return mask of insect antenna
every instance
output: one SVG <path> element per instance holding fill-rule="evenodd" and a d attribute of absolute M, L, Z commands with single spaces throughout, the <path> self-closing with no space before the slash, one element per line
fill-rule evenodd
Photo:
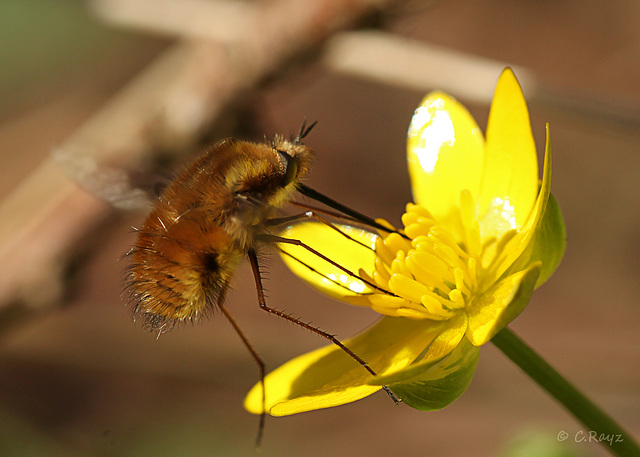
<path fill-rule="evenodd" d="M 306 118 L 303 122 L 299 132 L 297 136 L 293 141 L 295 143 L 301 143 L 302 139 L 304 139 L 316 125 L 317 125 L 318 121 L 315 121 L 307 127 L 306 122 Z"/>

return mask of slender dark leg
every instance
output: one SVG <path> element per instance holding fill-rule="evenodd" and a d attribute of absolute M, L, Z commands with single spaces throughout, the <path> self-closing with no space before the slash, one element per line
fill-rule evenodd
<path fill-rule="evenodd" d="M 264 378 L 265 378 L 265 364 L 259 355 L 248 340 L 233 317 L 231 315 L 226 308 L 224 304 L 224 300 L 228 287 L 225 285 L 219 296 L 217 304 L 218 307 L 225 316 L 232 326 L 258 365 L 260 374 L 260 381 L 262 389 L 262 411 L 260 415 L 258 434 L 256 440 L 256 447 L 260 448 L 264 430 L 266 411 L 266 398 Z"/>
<path fill-rule="evenodd" d="M 261 234 L 256 237 L 261 241 L 269 243 L 278 243 L 289 244 L 301 247 L 305 249 L 321 259 L 331 264 L 353 278 L 357 278 L 368 286 L 380 292 L 390 296 L 398 296 L 384 289 L 369 281 L 362 278 L 336 262 L 330 259 L 310 246 L 299 240 L 286 238 L 268 234 Z M 343 233 L 336 227 L 331 224 L 329 224 L 344 236 L 350 239 L 353 239 L 347 235 Z"/>
<path fill-rule="evenodd" d="M 363 360 L 342 343 L 334 336 L 296 318 L 283 312 L 267 306 L 264 294 L 260 270 L 256 253 L 252 248 L 248 254 L 255 280 L 259 303 L 260 308 L 269 313 L 284 319 L 327 339 L 337 346 L 357 362 L 372 375 L 376 375 L 375 371 Z M 382 387 L 397 404 L 398 401 L 386 385 Z"/>
<path fill-rule="evenodd" d="M 308 211 L 285 217 L 268 219 L 265 223 L 265 227 L 275 227 L 302 221 L 300 220 L 314 219 L 326 225 L 348 240 L 357 244 L 370 251 L 375 251 L 372 247 L 354 238 L 346 233 L 340 228 L 317 213 L 327 214 L 338 219 L 353 222 L 354 220 L 348 216 L 329 211 L 322 209 L 310 207 L 302 204 L 297 205 L 310 210 Z M 305 245 L 304 247 L 315 255 L 325 260 L 350 276 L 371 285 L 370 282 L 334 262 L 325 256 L 321 255 L 315 250 Z M 348 289 L 342 284 L 334 279 L 328 277 L 310 265 L 302 261 L 287 251 L 280 249 L 281 253 L 290 257 L 305 267 L 332 282 L 338 286 Z M 267 242 L 274 242 L 274 235 L 258 235 L 257 238 Z M 300 245 L 300 241 L 281 238 L 279 239 L 290 244 Z M 378 291 L 383 291 L 379 287 Z M 387 290 L 386 294 L 391 294 Z"/>
<path fill-rule="evenodd" d="M 319 213 L 327 214 L 335 218 L 345 220 L 349 222 L 359 222 L 347 216 L 346 216 L 313 207 L 308 207 L 304 205 L 298 205 L 309 209 L 309 211 L 281 218 L 273 218 L 266 221 L 264 225 L 267 227 L 273 227 L 292 223 L 307 219 L 315 219 L 329 227 L 347 239 L 364 247 L 369 250 L 373 250 L 371 247 L 357 240 L 344 232 L 333 223 L 320 215 Z"/>

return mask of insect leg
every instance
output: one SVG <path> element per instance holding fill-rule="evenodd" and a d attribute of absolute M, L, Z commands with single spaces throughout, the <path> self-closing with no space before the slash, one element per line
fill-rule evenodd
<path fill-rule="evenodd" d="M 278 243 L 289 244 L 301 247 L 305 249 L 321 259 L 329 263 L 342 271 L 348 275 L 361 281 L 367 285 L 367 286 L 387 295 L 396 297 L 397 295 L 380 287 L 372 282 L 360 277 L 356 274 L 329 258 L 310 246 L 299 240 L 286 238 L 275 235 L 265 234 L 260 234 L 257 237 L 258 240 L 269 243 Z M 342 232 L 336 227 L 329 223 L 328 224 L 333 228 L 352 241 L 356 241 L 348 235 Z"/>
<path fill-rule="evenodd" d="M 258 435 L 256 439 L 256 448 L 260 448 L 264 429 L 266 413 L 266 397 L 264 380 L 265 378 L 265 364 L 257 352 L 253 347 L 235 320 L 229 312 L 224 304 L 224 300 L 228 287 L 225 285 L 218 298 L 217 305 L 226 318 L 230 323 L 258 365 L 260 373 L 260 381 L 262 389 L 262 403 L 263 407 L 260 416 Z"/>
<path fill-rule="evenodd" d="M 375 371 L 362 359 L 353 352 L 333 335 L 300 320 L 288 314 L 270 307 L 266 303 L 259 265 L 255 250 L 249 250 L 248 255 L 254 276 L 260 308 L 269 313 L 284 319 L 325 338 L 337 346 L 357 362 L 372 375 L 376 375 Z M 397 405 L 399 402 L 386 385 L 382 387 Z"/>
<path fill-rule="evenodd" d="M 344 232 L 333 223 L 319 214 L 322 213 L 327 214 L 337 219 L 344 220 L 351 222 L 360 222 L 352 218 L 321 209 L 299 204 L 299 206 L 308 208 L 309 211 L 286 217 L 280 218 L 276 218 L 267 220 L 265 226 L 271 227 L 300 221 L 306 219 L 315 219 L 337 232 L 348 240 L 363 246 L 367 249 L 372 250 L 372 248 Z"/>

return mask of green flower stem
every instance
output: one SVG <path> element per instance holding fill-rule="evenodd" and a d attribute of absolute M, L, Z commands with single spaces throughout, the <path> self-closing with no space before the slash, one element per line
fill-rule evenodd
<path fill-rule="evenodd" d="M 631 435 L 627 432 L 608 415 L 573 386 L 533 350 L 509 329 L 505 328 L 491 340 L 501 351 L 544 389 L 556 399 L 580 421 L 586 426 L 585 437 L 589 437 L 589 432 L 595 432 L 593 440 L 597 440 L 615 455 L 623 457 L 640 456 L 640 448 Z"/>

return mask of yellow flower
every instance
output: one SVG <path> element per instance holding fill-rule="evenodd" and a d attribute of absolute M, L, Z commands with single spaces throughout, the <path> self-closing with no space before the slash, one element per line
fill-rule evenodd
<path fill-rule="evenodd" d="M 349 303 L 368 307 L 385 316 L 367 330 L 343 342 L 378 374 L 373 376 L 340 349 L 331 345 L 297 357 L 270 373 L 265 379 L 267 412 L 277 417 L 351 402 L 372 394 L 386 385 L 409 406 L 424 410 L 440 409 L 455 400 L 469 386 L 478 358 L 479 348 L 523 311 L 535 289 L 553 273 L 564 253 L 565 233 L 560 211 L 550 192 L 551 159 L 548 133 L 542 181 L 538 175 L 538 162 L 524 96 L 512 71 L 507 68 L 499 79 L 489 117 L 486 139 L 468 111 L 454 99 L 440 91 L 428 95 L 414 113 L 408 133 L 408 163 L 415 203 L 408 204 L 402 219 L 404 230 L 378 234 L 346 225 L 337 225 L 349 238 L 320 222 L 307 222 L 288 226 L 281 236 L 302 240 L 357 275 L 352 277 L 297 246 L 282 246 L 283 258 L 293 271 L 322 292 Z M 254 414 L 262 411 L 261 384 L 257 384 L 245 399 L 245 407 Z"/>

